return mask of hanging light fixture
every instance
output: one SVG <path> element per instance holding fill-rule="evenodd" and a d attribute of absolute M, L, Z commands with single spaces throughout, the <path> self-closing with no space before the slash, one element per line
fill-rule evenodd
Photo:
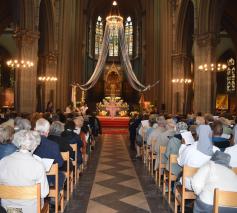
<path fill-rule="evenodd" d="M 28 60 L 23 60 L 11 59 L 6 62 L 7 66 L 11 67 L 12 68 L 30 68 L 34 66 L 34 63 L 32 61 Z"/>
<path fill-rule="evenodd" d="M 44 82 L 54 82 L 58 80 L 57 77 L 51 76 L 42 76 L 38 77 L 38 80 Z"/>
<path fill-rule="evenodd" d="M 193 81 L 191 79 L 187 79 L 186 77 L 186 79 L 182 78 L 178 78 L 176 79 L 172 79 L 172 83 L 176 83 L 185 84 L 189 84 Z"/>
<path fill-rule="evenodd" d="M 216 63 L 211 63 L 209 64 L 202 64 L 198 66 L 198 69 L 201 71 L 207 72 L 209 71 L 216 72 L 214 71 L 218 72 L 225 71 L 227 67 L 227 65 L 225 64 L 220 63 L 214 64 Z"/>
<path fill-rule="evenodd" d="M 118 8 L 118 4 L 117 1 L 113 1 L 112 6 L 111 14 L 108 16 L 106 18 L 107 23 L 111 25 L 109 26 L 113 26 L 115 27 L 121 24 L 123 24 L 123 18 L 124 17 L 120 16 Z"/>

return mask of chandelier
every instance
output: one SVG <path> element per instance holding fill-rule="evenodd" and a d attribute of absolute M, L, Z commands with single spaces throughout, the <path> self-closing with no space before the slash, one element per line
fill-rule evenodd
<path fill-rule="evenodd" d="M 172 83 L 178 83 L 189 84 L 193 81 L 191 79 L 187 79 L 181 78 L 182 79 L 176 78 L 178 79 L 172 79 Z"/>
<path fill-rule="evenodd" d="M 7 66 L 11 67 L 12 68 L 30 68 L 34 66 L 34 63 L 33 62 L 28 60 L 23 60 L 11 59 L 6 62 Z"/>
<path fill-rule="evenodd" d="M 204 71 L 205 72 L 210 71 L 214 72 L 215 71 L 220 72 L 226 70 L 227 66 L 226 64 L 219 63 L 217 64 L 212 63 L 208 64 L 202 64 L 198 66 L 198 68 L 200 71 Z"/>
<path fill-rule="evenodd" d="M 113 1 L 111 15 L 107 16 L 106 19 L 107 23 L 111 26 L 116 27 L 119 25 L 123 24 L 123 18 L 124 17 L 120 16 L 119 11 L 117 5 L 118 7 L 118 5 L 117 1 Z"/>
<path fill-rule="evenodd" d="M 58 80 L 57 77 L 51 76 L 42 76 L 38 77 L 38 80 L 44 82 L 54 82 Z"/>

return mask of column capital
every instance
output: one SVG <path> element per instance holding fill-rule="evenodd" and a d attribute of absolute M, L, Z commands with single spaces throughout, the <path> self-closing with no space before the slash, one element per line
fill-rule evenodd
<path fill-rule="evenodd" d="M 46 63 L 46 64 L 50 65 L 53 64 L 57 64 L 58 53 L 54 51 L 53 52 L 49 52 L 49 53 L 41 57 L 43 58 L 44 58 L 44 59 Z"/>
<path fill-rule="evenodd" d="M 190 61 L 191 60 L 189 56 L 185 53 L 181 53 L 173 52 L 172 54 L 172 58 L 173 62 L 178 63 L 182 63 L 184 61 Z"/>
<path fill-rule="evenodd" d="M 18 29 L 13 36 L 19 45 L 23 46 L 24 45 L 32 45 L 33 43 L 38 41 L 39 37 L 39 32 L 37 31 L 31 31 L 23 29 Z"/>
<path fill-rule="evenodd" d="M 194 35 L 194 39 L 196 40 L 199 47 L 211 46 L 213 47 L 218 46 L 216 45 L 220 42 L 220 38 L 219 33 L 209 32 L 208 33 L 196 34 Z"/>

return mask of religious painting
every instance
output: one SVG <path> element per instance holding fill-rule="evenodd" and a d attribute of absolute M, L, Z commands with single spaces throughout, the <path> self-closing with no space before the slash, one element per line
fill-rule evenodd
<path fill-rule="evenodd" d="M 122 96 L 121 95 L 122 83 L 122 78 L 121 74 L 119 70 L 115 65 L 116 64 L 112 64 L 112 66 L 108 68 L 107 66 L 107 70 L 105 72 L 104 81 L 105 79 L 105 96 L 118 97 Z"/>
<path fill-rule="evenodd" d="M 216 100 L 216 109 L 221 110 L 228 110 L 228 95 L 217 95 Z"/>

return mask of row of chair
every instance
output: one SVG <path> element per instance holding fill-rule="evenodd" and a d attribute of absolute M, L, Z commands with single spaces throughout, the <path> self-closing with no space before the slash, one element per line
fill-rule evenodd
<path fill-rule="evenodd" d="M 37 184 L 33 186 L 14 186 L 0 185 L 0 199 L 7 199 L 26 200 L 37 199 L 37 213 L 49 213 L 49 202 L 45 201 L 43 207 L 41 207 L 41 199 L 40 184 Z M 82 172 L 83 168 L 82 164 L 78 169 L 77 158 L 77 144 L 71 144 L 72 149 L 75 153 L 75 158 L 72 162 L 74 167 L 74 171 L 70 171 L 70 159 L 69 152 L 61 152 L 63 160 L 67 162 L 67 171 L 64 172 L 66 179 L 66 198 L 67 202 L 68 202 L 76 184 L 77 184 L 79 177 L 80 172 Z M 48 198 L 55 198 L 55 213 L 58 213 L 60 207 L 61 212 L 63 212 L 65 207 L 64 198 L 64 189 L 59 191 L 59 172 L 58 163 L 52 165 L 49 172 L 48 171 L 46 175 L 55 176 L 55 186 L 50 186 L 49 191 Z"/>
<path fill-rule="evenodd" d="M 162 159 L 166 151 L 166 146 L 159 146 L 159 162 L 158 167 L 156 171 L 154 171 L 154 162 L 156 158 L 156 152 L 155 154 L 151 146 L 147 146 L 144 142 L 141 148 L 142 157 L 144 164 L 147 168 L 149 173 L 153 176 L 156 183 L 160 188 L 162 182 L 163 184 L 162 189 L 162 193 L 165 198 L 166 190 L 168 194 L 168 203 L 171 204 L 172 181 L 173 182 L 177 181 L 177 177 L 172 173 L 172 165 L 177 163 L 177 155 L 170 154 L 169 159 L 168 171 L 166 168 L 166 164 L 162 163 Z M 187 190 L 185 187 L 185 182 L 187 177 L 191 177 L 197 172 L 198 168 L 189 167 L 185 165 L 183 168 L 182 185 L 177 185 L 175 189 L 175 195 L 174 193 L 175 198 L 174 211 L 176 213 L 178 212 L 178 206 L 182 207 L 181 208 L 181 212 L 184 213 L 185 211 L 185 200 L 195 200 L 196 196 L 193 191 Z M 237 207 L 237 192 L 227 192 L 216 189 L 214 197 L 214 212 L 217 213 L 218 211 L 218 206 L 224 206 Z M 237 175 L 237 168 L 233 168 L 233 170 Z M 163 175 L 163 180 L 161 179 Z"/>

